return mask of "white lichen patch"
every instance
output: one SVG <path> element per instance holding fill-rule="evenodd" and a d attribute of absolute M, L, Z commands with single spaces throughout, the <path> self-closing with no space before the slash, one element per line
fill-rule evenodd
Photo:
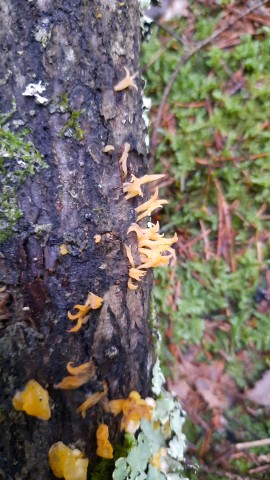
<path fill-rule="evenodd" d="M 151 0 L 139 0 L 139 5 L 141 17 L 141 26 L 143 34 L 148 31 L 147 30 L 145 24 L 149 23 L 148 24 L 152 23 L 153 20 L 149 17 L 147 16 L 146 11 L 150 8 L 151 4 Z"/>
<path fill-rule="evenodd" d="M 113 480 L 188 480 L 184 474 L 184 466 L 183 466 L 185 446 L 185 436 L 182 432 L 182 428 L 185 420 L 185 415 L 177 399 L 163 388 L 164 381 L 164 377 L 161 371 L 159 360 L 157 360 L 153 372 L 152 390 L 156 395 L 153 401 L 153 414 L 150 422 L 142 418 L 138 436 L 127 434 L 129 442 L 132 446 L 127 456 L 119 458 L 115 464 L 115 468 L 113 475 Z"/>
<path fill-rule="evenodd" d="M 36 102 L 40 104 L 46 105 L 49 101 L 49 99 L 40 95 L 42 93 L 46 90 L 46 86 L 42 85 L 41 81 L 40 80 L 37 84 L 33 84 L 33 83 L 27 85 L 24 92 L 23 91 L 22 95 L 25 96 L 35 97 Z"/>
<path fill-rule="evenodd" d="M 35 39 L 42 44 L 43 48 L 47 48 L 46 47 L 51 37 L 51 28 L 49 25 L 49 19 L 47 18 L 43 18 L 40 24 L 40 25 L 37 26 L 34 35 Z"/>

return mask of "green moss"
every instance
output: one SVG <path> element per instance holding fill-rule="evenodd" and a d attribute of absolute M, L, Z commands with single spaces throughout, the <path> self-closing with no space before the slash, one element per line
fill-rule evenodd
<path fill-rule="evenodd" d="M 58 135 L 59 135 L 60 138 L 65 132 L 67 136 L 70 128 L 70 132 L 72 137 L 73 135 L 79 141 L 83 140 L 85 135 L 85 134 L 84 130 L 80 128 L 78 120 L 81 114 L 85 112 L 85 110 L 80 110 L 82 111 L 70 111 L 71 115 L 65 126 L 61 129 Z"/>
<path fill-rule="evenodd" d="M 37 150 L 32 142 L 28 140 L 29 130 L 25 130 L 15 133 L 4 125 L 7 121 L 16 111 L 16 105 L 13 101 L 13 107 L 11 111 L 5 114 L 0 114 L 0 242 L 4 241 L 12 234 L 15 224 L 22 215 L 22 213 L 19 207 L 16 193 L 19 187 L 22 185 L 29 175 L 33 176 L 40 168 L 44 168 L 46 165 L 41 154 Z"/>
<path fill-rule="evenodd" d="M 64 92 L 59 98 L 58 105 L 62 113 L 68 111 L 69 107 L 69 100 L 68 96 L 66 92 Z"/>
<path fill-rule="evenodd" d="M 123 443 L 119 443 L 114 446 L 114 459 L 110 460 L 100 458 L 98 459 L 94 470 L 90 477 L 91 480 L 111 480 L 113 472 L 115 468 L 115 462 L 118 458 L 127 456 L 130 450 L 134 444 L 133 436 L 126 433 Z"/>

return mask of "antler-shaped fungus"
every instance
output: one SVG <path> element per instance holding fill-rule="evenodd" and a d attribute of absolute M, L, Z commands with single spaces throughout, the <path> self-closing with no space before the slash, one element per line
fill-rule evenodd
<path fill-rule="evenodd" d="M 132 174 L 131 177 L 131 181 L 123 184 L 123 192 L 127 194 L 125 198 L 128 200 L 129 199 L 134 197 L 138 195 L 143 197 L 143 193 L 141 187 L 141 186 L 150 182 L 156 181 L 164 177 L 166 175 L 161 174 L 145 175 L 143 177 L 139 178 Z"/>

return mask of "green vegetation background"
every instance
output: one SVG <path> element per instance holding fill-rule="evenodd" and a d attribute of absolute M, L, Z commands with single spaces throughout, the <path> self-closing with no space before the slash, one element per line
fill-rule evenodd
<path fill-rule="evenodd" d="M 235 379 L 240 392 L 254 384 L 269 364 L 269 343 L 270 339 L 269 312 L 258 307 L 268 287 L 266 274 L 269 267 L 270 131 L 269 113 L 270 109 L 270 28 L 263 25 L 257 25 L 256 34 L 242 34 L 239 45 L 221 49 L 214 44 L 199 51 L 184 65 L 172 88 L 159 130 L 159 143 L 156 150 L 155 172 L 160 173 L 166 170 L 170 185 L 162 191 L 164 197 L 171 201 L 162 214 L 163 231 L 171 234 L 176 230 L 179 236 L 177 247 L 177 262 L 168 269 L 159 269 L 156 278 L 155 294 L 158 307 L 158 316 L 165 338 L 169 323 L 173 324 L 173 342 L 179 344 L 183 353 L 194 343 L 200 346 L 199 359 L 206 362 L 210 355 L 216 359 L 226 356 L 226 370 Z M 150 40 L 143 47 L 143 68 L 147 83 L 145 94 L 152 98 L 152 120 L 160 103 L 164 90 L 179 59 L 184 53 L 184 47 L 169 34 L 154 25 Z M 220 6 L 207 8 L 202 2 L 190 2 L 189 9 L 193 16 L 192 42 L 200 41 L 211 35 L 222 18 L 227 2 Z M 190 26 L 189 19 L 175 19 L 169 26 L 181 37 Z M 270 435 L 269 421 L 264 417 L 258 420 L 259 439 Z M 205 334 L 207 321 L 228 325 L 226 329 L 216 328 L 211 340 Z M 200 427 L 189 424 L 187 433 L 190 441 L 198 442 Z M 168 374 L 172 356 L 168 348 L 163 348 L 163 364 Z M 239 362 L 238 353 L 245 350 L 250 360 L 250 368 Z M 247 472 L 249 464 L 245 461 L 234 466 L 238 474 Z M 218 477 L 204 474 L 201 478 L 209 480 Z M 202 234 L 207 231 L 207 245 Z M 176 294 L 176 285 L 180 286 L 180 294 Z M 247 417 L 243 423 L 251 423 Z M 236 407 L 235 415 L 240 415 Z"/>

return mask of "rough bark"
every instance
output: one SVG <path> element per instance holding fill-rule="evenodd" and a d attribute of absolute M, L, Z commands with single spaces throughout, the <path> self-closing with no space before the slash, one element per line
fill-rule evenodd
<path fill-rule="evenodd" d="M 125 396 L 134 388 L 144 396 L 148 393 L 152 361 L 151 333 L 148 321 L 151 277 L 144 279 L 137 291 L 127 290 L 128 264 L 123 245 L 133 241 L 127 235 L 128 226 L 135 220 L 134 210 L 138 200 L 125 200 L 122 189 L 123 177 L 118 162 L 125 142 L 130 143 L 129 172 L 140 176 L 146 172 L 147 164 L 144 140 L 145 127 L 142 119 L 141 80 L 137 77 L 138 93 L 133 87 L 117 93 L 112 88 L 125 74 L 123 67 L 127 66 L 132 74 L 139 70 L 140 27 L 138 2 L 71 0 L 0 0 L 0 31 L 2 51 L 0 68 L 1 90 L 0 94 L 1 112 L 8 112 L 15 97 L 18 110 L 9 121 L 10 130 L 14 129 L 14 122 L 21 120 L 30 131 L 29 138 L 43 155 L 48 167 L 27 178 L 17 191 L 19 208 L 23 213 L 14 230 L 14 234 L 0 246 L 0 287 L 7 287 L 2 293 L 0 355 L 1 393 L 0 478 L 22 480 L 54 478 L 48 467 L 48 450 L 53 443 L 59 440 L 82 449 L 91 460 L 95 454 L 95 433 L 98 423 L 106 417 L 99 404 L 91 409 L 84 420 L 75 410 L 84 401 L 86 393 L 98 391 L 102 381 L 107 381 L 110 399 Z M 32 377 L 48 389 L 53 407 L 51 420 L 46 422 L 13 410 L 11 400 L 16 390 L 21 389 Z M 66 363 L 71 360 L 78 365 L 93 358 L 97 371 L 97 379 L 74 391 L 57 390 L 52 386 L 66 376 Z M 90 290 L 104 299 L 103 309 L 92 312 L 91 320 L 77 333 L 66 333 L 70 325 L 66 313 L 77 303 L 83 304 Z M 50 100 L 47 105 L 39 105 L 33 97 L 22 96 L 26 85 L 40 82 L 47 87 L 44 96 Z M 111 155 L 101 152 L 106 144 L 115 145 L 115 150 Z M 60 245 L 67 245 L 68 255 L 60 255 Z M 108 418 L 117 439 L 117 424 Z M 101 242 L 96 245 L 93 236 L 101 234 Z"/>

